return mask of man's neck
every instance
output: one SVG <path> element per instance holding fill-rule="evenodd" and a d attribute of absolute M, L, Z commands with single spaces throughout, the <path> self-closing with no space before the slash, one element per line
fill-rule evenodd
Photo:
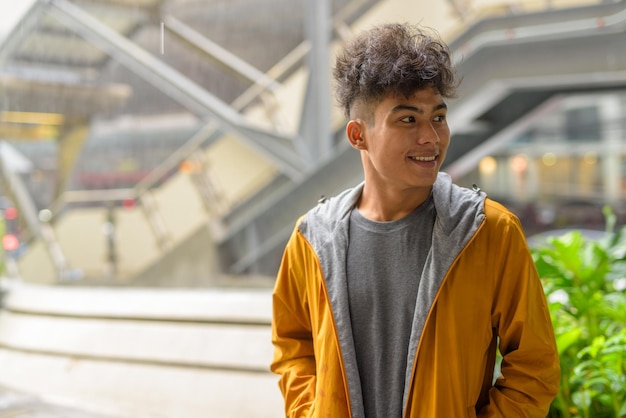
<path fill-rule="evenodd" d="M 417 189 L 417 188 L 397 190 L 388 188 L 384 189 L 369 186 L 366 180 L 362 194 L 357 205 L 359 212 L 366 218 L 374 221 L 383 222 L 395 221 L 404 217 L 411 213 L 418 207 L 427 200 L 430 195 L 432 188 L 424 189 Z"/>

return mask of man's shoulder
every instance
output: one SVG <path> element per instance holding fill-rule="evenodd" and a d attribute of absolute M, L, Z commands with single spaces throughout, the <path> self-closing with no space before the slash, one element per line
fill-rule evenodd
<path fill-rule="evenodd" d="M 321 196 L 315 206 L 311 207 L 301 219 L 303 220 L 312 219 L 319 221 L 332 221 L 342 217 L 353 208 L 362 190 L 362 185 L 357 185 L 357 186 L 343 190 L 343 191 L 331 197 Z"/>
<path fill-rule="evenodd" d="M 487 222 L 487 226 L 499 230 L 501 234 L 506 230 L 513 232 L 514 231 L 521 233 L 523 233 L 523 228 L 519 219 L 518 216 L 501 203 L 489 198 L 485 198 L 485 214 Z"/>
<path fill-rule="evenodd" d="M 517 216 L 509 209 L 503 204 L 498 201 L 488 197 L 485 200 L 485 215 L 489 218 L 508 218 L 517 219 Z"/>
<path fill-rule="evenodd" d="M 317 204 L 307 211 L 304 215 L 300 217 L 297 223 L 297 227 L 300 232 L 308 237 L 314 234 L 325 236 L 331 233 L 345 220 L 356 203 L 362 189 L 362 184 L 352 188 L 346 189 L 338 194 L 328 198 L 323 196 L 318 200 Z"/>
<path fill-rule="evenodd" d="M 498 201 L 488 197 L 485 200 L 485 211 L 487 215 L 496 216 L 515 216 L 506 206 Z"/>

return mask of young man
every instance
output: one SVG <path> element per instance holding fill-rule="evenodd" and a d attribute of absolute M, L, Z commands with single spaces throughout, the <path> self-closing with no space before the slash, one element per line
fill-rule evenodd
<path fill-rule="evenodd" d="M 560 384 L 559 361 L 546 300 L 517 217 L 479 191 L 457 187 L 440 169 L 450 141 L 445 98 L 454 96 L 456 84 L 447 47 L 434 33 L 410 25 L 390 24 L 373 28 L 357 37 L 338 58 L 334 72 L 338 98 L 349 119 L 346 130 L 349 143 L 361 153 L 365 182 L 316 206 L 299 220 L 285 251 L 273 294 L 273 342 L 276 354 L 270 369 L 281 376 L 279 386 L 284 396 L 286 417 L 383 418 L 545 417 Z M 501 375 L 493 382 L 497 343 L 502 356 Z"/>

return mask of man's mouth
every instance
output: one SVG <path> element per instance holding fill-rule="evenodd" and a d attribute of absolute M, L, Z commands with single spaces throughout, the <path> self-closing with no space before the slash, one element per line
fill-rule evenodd
<path fill-rule="evenodd" d="M 409 158 L 416 161 L 427 162 L 434 161 L 437 159 L 437 155 L 433 156 L 409 156 Z"/>

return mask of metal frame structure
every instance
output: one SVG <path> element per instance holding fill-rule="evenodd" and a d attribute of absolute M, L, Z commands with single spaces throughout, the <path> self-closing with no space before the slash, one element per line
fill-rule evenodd
<path fill-rule="evenodd" d="M 181 149 L 134 189 L 123 192 L 140 200 L 162 250 L 167 251 L 173 246 L 156 210 L 150 202 L 150 190 L 159 178 L 181 160 L 228 132 L 233 133 L 271 160 L 280 172 L 272 183 L 227 213 L 220 213 L 220 227 L 214 237 L 227 264 L 223 268 L 226 273 L 271 273 L 297 216 L 313 205 L 321 195 L 330 195 L 360 180 L 359 158 L 341 138 L 343 132 L 333 132 L 330 122 L 329 46 L 336 33 L 341 39 L 350 37 L 349 22 L 375 2 L 364 0 L 354 0 L 331 19 L 331 0 L 305 1 L 304 20 L 306 39 L 272 69 L 265 73 L 222 47 L 173 16 L 161 15 L 162 29 L 252 83 L 250 88 L 229 105 L 196 82 L 68 0 L 41 0 L 36 3 L 21 24 L 21 31 L 32 31 L 47 16 L 51 16 L 193 113 L 204 125 Z M 459 99 L 453 102 L 449 116 L 453 130 L 453 145 L 449 151 L 446 170 L 458 173 L 483 150 L 525 125 L 555 94 L 626 86 L 626 52 L 618 56 L 612 68 L 599 68 L 600 57 L 617 53 L 613 48 L 626 46 L 626 0 L 578 8 L 565 14 L 551 11 L 487 19 L 471 25 L 451 44 L 458 67 L 464 78 Z M 248 122 L 240 111 L 260 96 L 272 97 L 280 86 L 282 74 L 300 65 L 308 66 L 308 79 L 298 134 L 286 135 L 278 128 L 272 130 L 262 129 Z M 591 57 L 573 67 L 567 63 L 547 59 L 551 48 L 574 48 L 582 48 Z M 15 52 L 19 45 L 17 34 L 0 47 L 0 66 Z M 76 199 L 75 193 L 60 197 L 61 204 Z M 504 103 L 514 111 L 499 112 Z M 82 193 L 79 199 L 87 199 L 94 193 Z M 119 199 L 120 194 L 112 193 L 110 199 Z"/>
<path fill-rule="evenodd" d="M 141 202 L 161 248 L 165 250 L 170 247 L 167 235 L 149 201 L 149 189 L 160 174 L 178 163 L 185 155 L 217 138 L 225 132 L 232 132 L 270 159 L 291 183 L 301 181 L 325 159 L 332 158 L 333 140 L 330 131 L 328 97 L 328 50 L 332 29 L 331 25 L 329 0 L 307 3 L 305 16 L 309 39 L 296 48 L 274 72 L 286 71 L 308 54 L 308 65 L 316 70 L 310 72 L 307 97 L 316 98 L 304 104 L 303 114 L 316 115 L 315 123 L 303 124 L 300 135 L 288 136 L 276 131 L 269 131 L 250 124 L 238 111 L 257 96 L 266 93 L 273 94 L 279 85 L 277 81 L 213 42 L 172 16 L 163 14 L 161 27 L 206 55 L 252 82 L 253 86 L 230 107 L 201 86 L 140 47 L 125 36 L 88 13 L 79 6 L 67 0 L 42 0 L 35 3 L 19 25 L 20 33 L 33 31 L 47 16 L 52 16 L 67 28 L 92 44 L 198 116 L 206 125 L 178 152 L 169 159 L 152 175 L 142 181 L 135 189 L 136 196 Z M 76 154 L 67 152 L 79 148 L 74 141 L 59 140 L 59 155 L 63 156 L 63 171 L 67 173 Z M 0 64 L 18 49 L 21 36 L 14 33 L 0 48 Z M 366 7 L 369 1 L 355 0 L 340 13 L 342 27 L 346 27 L 344 19 Z M 58 186 L 60 198 L 54 206 L 54 214 L 61 213 L 63 202 L 77 199 L 61 195 L 68 175 L 64 174 Z M 80 193 L 82 199 L 91 199 L 89 195 L 107 196 L 111 193 L 96 192 Z M 324 34 L 320 36 L 319 21 L 323 22 Z M 34 224 L 30 233 L 40 235 Z M 69 71 L 63 79 L 73 79 Z M 77 130 L 68 126 L 68 131 Z"/>
<path fill-rule="evenodd" d="M 562 11 L 555 11 L 498 17 L 469 26 L 451 45 L 459 73 L 463 76 L 459 98 L 450 105 L 449 118 L 453 133 L 452 143 L 443 169 L 459 176 L 465 172 L 468 161 L 476 163 L 478 155 L 484 156 L 492 145 L 512 138 L 512 134 L 535 119 L 549 104 L 551 98 L 570 93 L 626 87 L 626 2 L 621 1 L 579 8 L 565 14 L 568 19 L 564 20 Z M 267 205 L 258 206 L 258 211 L 240 216 L 235 212 L 226 217 L 225 223 L 230 226 L 221 238 L 221 246 L 227 254 L 241 254 L 230 267 L 230 273 L 242 273 L 249 272 L 270 274 L 275 268 L 291 231 L 292 221 L 314 203 L 302 197 L 331 195 L 344 188 L 354 184 L 360 166 L 353 153 L 337 151 L 332 162 L 315 172 L 304 182 L 286 186 L 278 196 L 274 195 Z M 587 57 L 577 62 L 575 67 L 566 61 L 550 59 L 551 51 L 566 46 Z M 622 60 L 614 63 L 613 68 L 600 69 L 598 63 L 606 62 L 605 56 L 621 56 Z M 520 27 L 511 33 L 511 24 Z M 281 218 L 287 220 L 281 223 L 276 221 Z"/>
<path fill-rule="evenodd" d="M 285 173 L 292 178 L 296 179 L 303 175 L 302 168 L 305 163 L 295 150 L 294 142 L 298 139 L 286 137 L 275 132 L 264 131 L 247 123 L 242 115 L 197 84 L 165 64 L 130 41 L 66 0 L 50 0 L 48 12 L 85 38 L 102 49 L 146 80 L 156 88 L 162 91 L 200 117 L 216 119 L 223 130 L 235 132 L 244 139 L 248 139 L 250 145 L 267 155 Z"/>

